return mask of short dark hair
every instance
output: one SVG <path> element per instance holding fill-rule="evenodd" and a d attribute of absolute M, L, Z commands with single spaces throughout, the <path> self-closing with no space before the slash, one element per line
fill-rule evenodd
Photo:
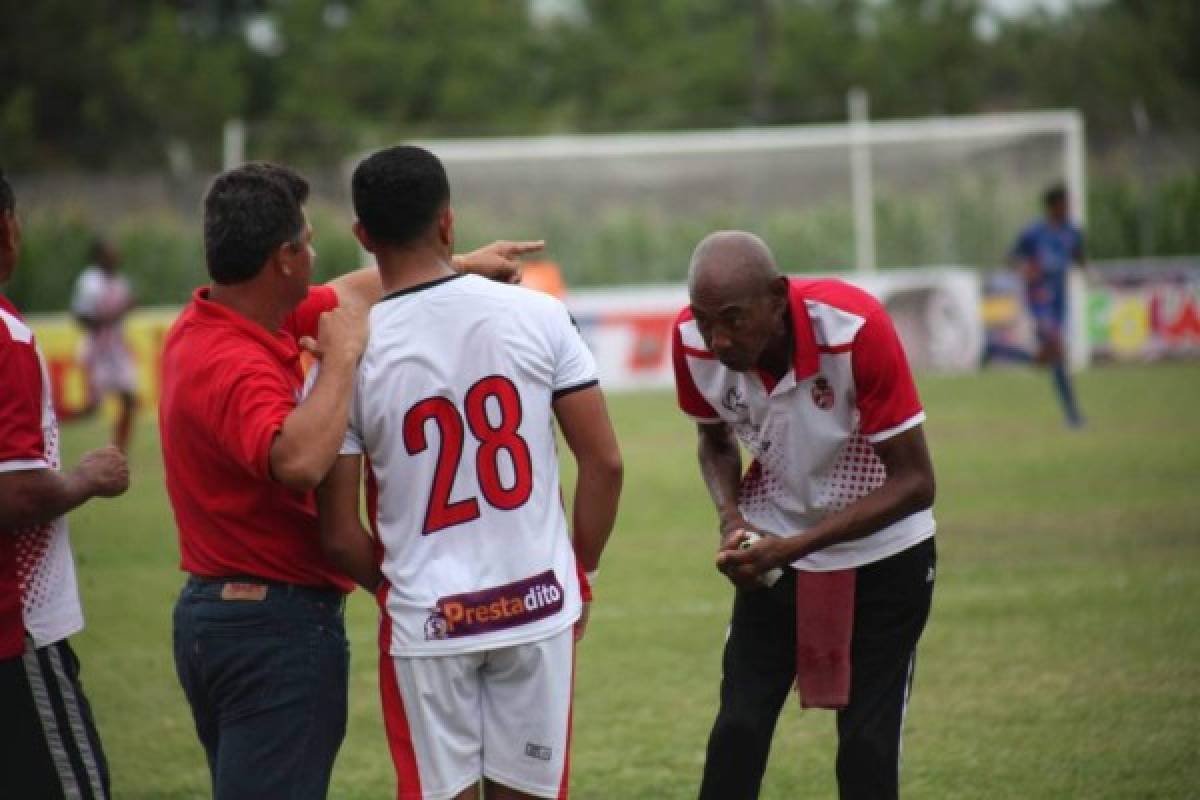
<path fill-rule="evenodd" d="M 0 213 L 9 212 L 15 210 L 16 201 L 12 188 L 6 177 L 2 168 L 0 168 Z"/>
<path fill-rule="evenodd" d="M 441 162 L 433 153 L 417 146 L 395 146 L 375 153 L 362 161 L 355 169 L 352 179 L 352 199 L 357 218 L 371 239 L 378 242 L 402 247 L 413 243 L 428 231 L 440 212 L 449 201 L 450 193 L 448 178 Z"/>
<path fill-rule="evenodd" d="M 309 186 L 305 179 L 289 167 L 265 162 L 252 162 L 223 173 L 214 180 L 204 200 L 204 244 L 207 267 L 211 279 L 218 284 L 236 284 L 250 280 L 258 275 L 272 252 L 283 243 L 299 241 L 305 232 L 305 219 L 302 206 L 308 198 Z"/>
<path fill-rule="evenodd" d="M 1044 205 L 1047 209 L 1059 204 L 1067 199 L 1067 190 L 1065 186 L 1061 184 L 1053 184 L 1046 189 L 1043 194 L 1043 201 Z"/>

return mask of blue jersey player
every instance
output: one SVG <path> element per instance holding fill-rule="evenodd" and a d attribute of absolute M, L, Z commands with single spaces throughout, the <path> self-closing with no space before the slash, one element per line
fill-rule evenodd
<path fill-rule="evenodd" d="M 1069 425 L 1079 428 L 1083 421 L 1077 405 L 1065 362 L 1064 331 L 1067 315 L 1067 280 L 1072 264 L 1085 265 L 1083 233 L 1069 219 L 1068 194 L 1062 186 L 1053 186 L 1044 193 L 1045 217 L 1024 228 L 1010 252 L 1010 260 L 1020 271 L 1024 281 L 1026 305 L 1034 321 L 1039 348 L 1036 360 L 1051 367 L 1056 389 Z"/>

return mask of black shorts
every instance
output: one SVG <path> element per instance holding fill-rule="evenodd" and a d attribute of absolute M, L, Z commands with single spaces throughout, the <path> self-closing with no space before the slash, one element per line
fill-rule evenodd
<path fill-rule="evenodd" d="M 110 796 L 108 767 L 97 733 L 90 707 L 81 687 L 79 662 L 66 640 L 36 649 L 27 637 L 25 652 L 20 656 L 0 661 L 0 705 L 5 742 L 0 748 L 0 779 L 3 783 L 3 796 L 33 800 L 56 800 L 60 798 L 82 798 L 86 800 L 106 800 Z"/>

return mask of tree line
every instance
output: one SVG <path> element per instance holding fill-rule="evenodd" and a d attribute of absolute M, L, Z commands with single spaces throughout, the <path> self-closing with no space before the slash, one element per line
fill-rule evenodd
<path fill-rule="evenodd" d="M 325 163 L 354 148 L 403 137 L 693 128 L 826 121 L 843 117 L 846 90 L 867 88 L 876 118 L 1056 107 L 1083 109 L 1094 145 L 1126 138 L 1138 130 L 1195 132 L 1200 124 L 1200 5 L 1193 0 L 1079 0 L 1061 13 L 1035 9 L 1018 17 L 999 16 L 985 0 L 456 0 L 94 0 L 0 1 L 0 162 L 14 172 L 53 168 L 146 169 L 176 162 L 206 170 L 218 165 L 222 124 L 231 117 L 249 121 L 256 150 L 299 163 Z"/>

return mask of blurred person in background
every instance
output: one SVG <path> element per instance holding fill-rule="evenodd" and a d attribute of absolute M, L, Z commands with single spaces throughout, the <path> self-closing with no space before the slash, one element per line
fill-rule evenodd
<path fill-rule="evenodd" d="M 129 478 L 125 456 L 113 446 L 86 452 L 72 471 L 60 469 L 59 434 L 45 362 L 32 331 L 6 297 L 0 294 L 0 705 L 6 736 L 0 751 L 0 796 L 36 799 L 77 798 L 101 800 L 110 796 L 109 768 L 80 678 L 80 664 L 67 640 L 84 626 L 65 514 L 96 497 L 114 497 L 127 491 Z M 8 282 L 16 266 L 20 235 L 12 188 L 0 172 L 0 287 Z"/>
<path fill-rule="evenodd" d="M 90 247 L 90 263 L 76 280 L 70 310 L 86 333 L 79 358 L 88 382 L 88 401 L 80 416 L 93 414 L 108 395 L 116 395 L 121 403 L 113 437 L 113 444 L 123 452 L 127 452 L 136 405 L 136 375 L 135 362 L 124 337 L 124 319 L 136 303 L 128 280 L 119 273 L 120 254 L 113 242 L 97 237 Z"/>
<path fill-rule="evenodd" d="M 1029 224 L 1018 236 L 1009 255 L 1009 261 L 1022 278 L 1026 307 L 1033 321 L 1038 348 L 1034 354 L 1009 345 L 990 345 L 985 355 L 985 362 L 994 356 L 1026 363 L 1044 364 L 1050 368 L 1056 390 L 1067 424 L 1073 428 L 1083 427 L 1084 420 L 1077 403 L 1067 363 L 1065 335 L 1068 311 L 1068 277 L 1071 265 L 1087 268 L 1083 233 L 1070 221 L 1068 193 L 1062 185 L 1054 185 L 1043 194 L 1044 217 Z"/>

